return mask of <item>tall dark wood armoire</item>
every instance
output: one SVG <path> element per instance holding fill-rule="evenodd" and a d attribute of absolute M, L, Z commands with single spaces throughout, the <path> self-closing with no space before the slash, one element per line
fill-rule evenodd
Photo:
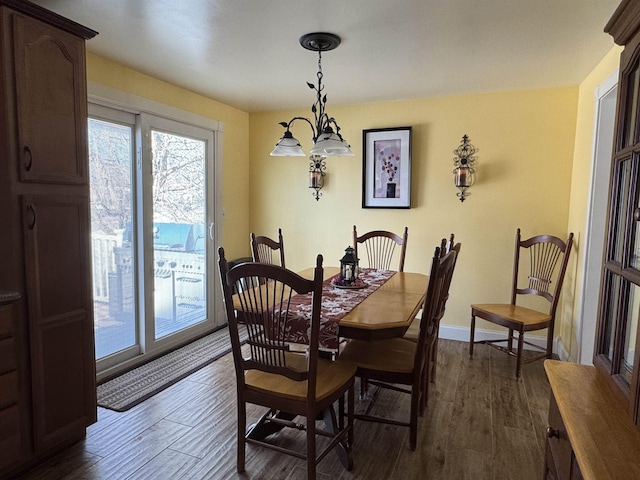
<path fill-rule="evenodd" d="M 91 283 L 85 42 L 97 33 L 24 0 L 0 0 L 0 64 L 0 247 L 0 391 L 0 477 L 6 477 L 83 438 L 87 426 L 96 421 L 96 390 Z"/>
<path fill-rule="evenodd" d="M 605 27 L 616 43 L 624 47 L 620 62 L 615 132 L 613 144 L 605 252 L 602 264 L 599 307 L 593 366 L 576 365 L 567 362 L 547 361 L 545 365 L 552 389 L 546 458 L 545 479 L 640 479 L 640 337 L 638 333 L 640 314 L 640 2 L 636 0 L 623 0 Z"/>

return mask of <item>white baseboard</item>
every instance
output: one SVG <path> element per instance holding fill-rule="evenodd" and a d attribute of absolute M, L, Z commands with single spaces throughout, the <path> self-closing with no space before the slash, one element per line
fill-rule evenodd
<path fill-rule="evenodd" d="M 569 354 L 560 338 L 556 337 L 554 340 L 554 353 L 558 355 L 559 359 L 563 361 L 569 361 Z"/>

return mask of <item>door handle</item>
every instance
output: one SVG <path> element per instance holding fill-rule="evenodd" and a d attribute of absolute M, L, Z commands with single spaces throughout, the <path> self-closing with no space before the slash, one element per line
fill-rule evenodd
<path fill-rule="evenodd" d="M 36 223 L 36 213 L 34 207 L 31 205 L 27 205 L 27 208 L 26 206 L 27 211 L 31 216 L 29 223 L 28 221 L 27 228 L 30 230 L 34 230 Z"/>
<path fill-rule="evenodd" d="M 24 167 L 25 171 L 28 172 L 31 170 L 33 160 L 32 155 L 32 153 L 29 147 L 30 146 L 25 145 L 23 149 Z"/>

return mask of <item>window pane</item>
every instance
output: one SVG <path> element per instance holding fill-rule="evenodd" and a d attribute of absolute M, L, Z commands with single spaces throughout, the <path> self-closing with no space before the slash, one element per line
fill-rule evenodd
<path fill-rule="evenodd" d="M 123 241 L 125 229 L 130 226 L 132 207 L 132 187 L 133 131 L 131 126 L 108 122 L 91 118 L 89 122 L 89 160 L 91 191 L 91 228 L 93 275 L 94 327 L 96 346 L 96 358 L 100 359 L 136 344 L 134 277 L 134 264 L 131 260 L 131 244 Z M 126 257 L 128 261 L 121 261 Z"/>
<path fill-rule="evenodd" d="M 622 148 L 628 147 L 634 143 L 634 134 L 636 126 L 637 111 L 638 103 L 640 76 L 640 69 L 636 68 L 628 77 L 626 108 L 624 122 L 624 126 L 622 144 Z"/>
<path fill-rule="evenodd" d="M 636 339 L 638 320 L 638 316 L 640 313 L 640 286 L 634 285 L 630 292 L 630 296 L 626 320 L 624 349 L 622 359 L 622 363 L 620 367 L 620 373 L 630 386 L 632 379 L 632 372 L 634 360 Z"/>
<path fill-rule="evenodd" d="M 619 162 L 616 169 L 617 192 L 614 195 L 614 217 L 612 226 L 613 230 L 608 236 L 613 242 L 612 259 L 617 262 L 622 263 L 624 256 L 624 244 L 628 213 L 628 208 L 630 200 L 630 179 L 632 163 L 630 157 Z"/>
<path fill-rule="evenodd" d="M 599 351 L 596 353 L 606 355 L 610 362 L 613 360 L 614 336 L 616 321 L 618 315 L 621 281 L 620 277 L 609 272 L 605 273 L 607 287 L 604 308 L 602 315 L 602 331 L 601 342 L 598 347 Z"/>
<path fill-rule="evenodd" d="M 630 214 L 633 217 L 629 219 L 631 224 L 633 243 L 630 250 L 631 254 L 629 261 L 629 266 L 637 270 L 640 270 L 640 224 L 634 217 L 636 211 L 640 211 L 639 198 L 640 191 L 636 179 L 635 186 L 635 193 L 634 191 L 635 198 L 633 210 Z M 638 162 L 637 156 L 633 159 Z"/>
<path fill-rule="evenodd" d="M 153 161 L 152 165 L 153 185 L 154 271 L 155 338 L 160 338 L 206 320 L 206 309 L 205 208 L 205 173 L 206 143 L 201 140 L 158 131 L 152 129 L 152 141 Z"/>

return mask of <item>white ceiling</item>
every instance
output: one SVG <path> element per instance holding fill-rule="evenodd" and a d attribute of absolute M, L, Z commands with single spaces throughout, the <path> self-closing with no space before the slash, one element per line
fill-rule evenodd
<path fill-rule="evenodd" d="M 335 33 L 343 39 L 338 49 L 323 54 L 322 61 L 328 104 L 347 104 L 470 93 L 577 85 L 614 45 L 611 37 L 602 30 L 621 0 L 132 0 L 32 0 L 36 3 L 99 32 L 87 45 L 87 50 L 158 78 L 218 100 L 248 112 L 310 106 L 316 98 L 305 82 L 316 82 L 317 53 L 303 49 L 297 41 L 302 34 L 319 31 Z"/>

